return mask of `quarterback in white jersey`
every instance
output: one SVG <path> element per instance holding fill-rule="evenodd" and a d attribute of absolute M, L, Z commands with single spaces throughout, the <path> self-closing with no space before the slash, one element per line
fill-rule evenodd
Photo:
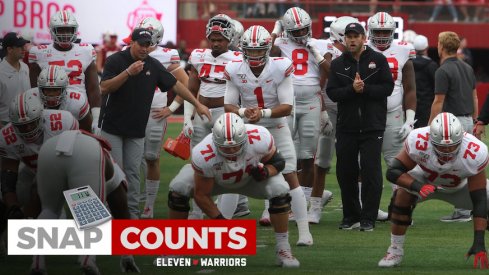
<path fill-rule="evenodd" d="M 245 61 L 233 61 L 226 66 L 225 73 L 227 81 L 224 101 L 226 112 L 232 112 L 246 118 L 248 122 L 267 127 L 275 139 L 276 145 L 286 160 L 285 168 L 282 172 L 289 185 L 292 199 L 292 209 L 299 227 L 299 238 L 298 245 L 312 245 L 313 241 L 309 231 L 309 226 L 307 220 L 307 207 L 304 195 L 297 178 L 296 167 L 296 156 L 289 128 L 285 117 L 291 114 L 293 102 L 292 74 L 294 69 L 290 60 L 282 57 L 274 58 L 268 58 L 271 47 L 271 36 L 264 27 L 255 25 L 246 30 L 243 35 L 241 41 Z M 268 211 L 266 209 L 260 223 L 264 225 L 269 225 Z"/>
<path fill-rule="evenodd" d="M 39 97 L 30 96 L 23 93 L 18 95 L 10 105 L 9 114 L 10 122 L 1 129 L 0 140 L 0 154 L 2 162 L 1 172 L 2 176 L 2 190 L 3 200 L 13 215 L 22 215 L 19 207 L 19 203 L 17 195 L 17 190 L 19 171 L 19 165 L 21 162 L 27 167 L 31 174 L 35 174 L 37 167 L 37 161 L 39 149 L 44 141 L 67 130 L 78 129 L 78 122 L 69 112 L 60 110 L 44 110 L 43 105 Z M 26 215 L 32 217 L 37 217 L 39 209 L 29 209 L 33 213 L 29 213 L 26 209 Z M 33 181 L 18 184 L 27 185 L 28 192 L 30 193 Z"/>
<path fill-rule="evenodd" d="M 396 25 L 394 19 L 388 13 L 380 12 L 369 18 L 368 23 L 369 41 L 367 45 L 373 49 L 383 54 L 386 58 L 390 67 L 394 82 L 394 88 L 392 94 L 388 98 L 386 127 L 383 139 L 382 150 L 386 164 L 389 166 L 391 161 L 401 149 L 404 140 L 413 128 L 414 130 L 416 102 L 416 86 L 413 62 L 410 59 L 415 57 L 415 51 L 413 46 L 407 42 L 399 41 L 393 41 Z"/>
<path fill-rule="evenodd" d="M 49 109 L 64 110 L 70 112 L 74 118 L 78 120 L 80 128 L 87 131 L 91 131 L 92 120 L 88 100 L 85 94 L 68 88 L 68 77 L 62 67 L 55 65 L 49 65 L 42 70 L 38 78 L 37 87 L 26 91 L 26 95 L 38 96 L 42 100 L 45 109 Z"/>
<path fill-rule="evenodd" d="M 274 47 L 272 50 L 272 56 L 284 56 L 293 61 L 295 70 L 292 77 L 294 89 L 295 105 L 293 114 L 289 119 L 289 126 L 292 132 L 296 147 L 296 152 L 300 167 L 302 171 L 299 177 L 301 185 L 308 188 L 312 187 L 313 179 L 314 156 L 316 152 L 318 139 L 320 130 L 320 124 L 322 107 L 321 102 L 321 78 L 325 79 L 329 71 L 329 64 L 324 56 L 326 52 L 324 48 L 318 46 L 318 40 L 311 38 L 312 34 L 311 28 L 312 22 L 308 13 L 299 7 L 294 7 L 287 10 L 281 21 L 277 21 L 275 29 L 272 33 L 274 41 Z M 277 37 L 283 29 L 286 33 L 286 37 Z"/>
<path fill-rule="evenodd" d="M 384 258 L 379 261 L 379 267 L 392 267 L 401 264 L 404 253 L 403 247 L 407 228 L 412 222 L 411 218 L 414 207 L 417 203 L 432 199 L 436 199 L 448 202 L 456 207 L 472 210 L 474 225 L 474 242 L 467 254 L 468 256 L 475 255 L 474 268 L 488 268 L 488 263 L 484 240 L 484 235 L 487 225 L 487 186 L 489 182 L 486 178 L 485 169 L 489 160 L 488 150 L 486 145 L 471 134 L 464 132 L 463 127 L 457 117 L 450 113 L 440 113 L 433 120 L 430 126 L 416 129 L 409 134 L 405 142 L 405 146 L 392 162 L 386 174 L 387 179 L 400 187 L 395 191 L 389 207 L 392 225 L 391 230 L 391 244 Z"/>
<path fill-rule="evenodd" d="M 273 137 L 267 129 L 260 126 L 245 124 L 237 114 L 231 113 L 224 113 L 216 119 L 211 133 L 192 149 L 192 165 L 188 164 L 180 171 L 179 175 L 172 180 L 168 197 L 169 214 L 172 219 L 178 218 L 183 219 L 187 218 L 189 209 L 189 198 L 193 196 L 200 208 L 210 217 L 214 219 L 225 219 L 210 196 L 229 193 L 237 193 L 260 199 L 268 199 L 270 203 L 270 213 L 273 217 L 273 224 L 277 242 L 276 247 L 276 256 L 277 264 L 284 267 L 299 267 L 299 262 L 292 254 L 288 238 L 288 214 L 291 200 L 288 186 L 280 172 L 285 166 L 285 160 L 275 146 Z"/>
<path fill-rule="evenodd" d="M 69 78 L 68 86 L 78 92 L 83 93 L 87 96 L 93 118 L 93 122 L 91 126 L 93 132 L 98 132 L 98 124 L 101 102 L 101 95 L 99 85 L 99 81 L 95 62 L 96 52 L 92 45 L 84 43 L 75 43 L 77 36 L 78 24 L 73 14 L 68 11 L 57 11 L 50 19 L 49 26 L 53 44 L 35 46 L 30 49 L 28 58 L 29 62 L 31 84 L 32 88 L 37 86 L 37 80 L 41 70 L 50 65 L 57 65 L 64 68 Z"/>
<path fill-rule="evenodd" d="M 178 109 L 184 101 L 177 95 L 170 106 L 167 107 L 167 91 L 162 91 L 158 88 L 156 88 L 151 106 L 151 110 L 146 128 L 144 146 L 144 159 L 142 162 L 142 169 L 145 174 L 145 182 L 146 200 L 145 205 L 141 214 L 141 218 L 153 218 L 153 210 L 160 183 L 160 155 L 163 139 L 166 132 L 167 124 L 166 118 Z M 149 55 L 157 60 L 185 86 L 188 87 L 188 76 L 180 66 L 180 58 L 177 50 L 158 46 L 163 38 L 164 32 L 163 26 L 159 20 L 152 17 L 141 19 L 141 21 L 136 28 L 146 28 L 152 32 L 152 38 Z"/>
<path fill-rule="evenodd" d="M 228 48 L 234 36 L 234 26 L 233 20 L 226 15 L 222 14 L 218 14 L 210 19 L 206 27 L 206 36 L 210 45 L 211 49 L 197 49 L 193 50 L 189 58 L 189 63 L 191 66 L 188 89 L 196 96 L 199 94 L 199 101 L 210 109 L 214 121 L 202 120 L 199 116 L 195 116 L 192 121 L 193 109 L 188 103 L 185 107 L 184 124 L 184 132 L 186 136 L 191 137 L 191 144 L 194 146 L 210 133 L 215 119 L 224 112 L 224 96 L 226 89 L 226 81 L 224 77 L 224 69 L 226 65 L 233 60 L 241 60 L 242 56 L 241 52 L 230 51 Z"/>

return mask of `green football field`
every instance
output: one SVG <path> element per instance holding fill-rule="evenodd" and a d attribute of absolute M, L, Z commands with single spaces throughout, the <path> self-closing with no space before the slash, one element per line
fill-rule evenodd
<path fill-rule="evenodd" d="M 157 267 L 153 265 L 154 256 L 135 257 L 143 274 L 199 274 L 203 273 L 224 274 L 297 274 L 301 273 L 314 274 L 467 274 L 476 272 L 480 274 L 484 271 L 474 271 L 472 267 L 473 258 L 466 262 L 464 256 L 472 244 L 472 223 L 443 223 L 439 221 L 440 216 L 451 214 L 453 207 L 440 201 L 431 201 L 418 205 L 413 213 L 414 225 L 408 231 L 404 250 L 405 256 L 401 266 L 393 269 L 381 269 L 377 267 L 378 261 L 383 257 L 390 242 L 390 223 L 377 223 L 374 232 L 344 231 L 337 229 L 341 219 L 341 201 L 334 166 L 326 180 L 326 188 L 334 193 L 334 199 L 325 207 L 320 225 L 311 225 L 314 242 L 313 247 L 296 247 L 297 229 L 294 222 L 289 223 L 290 240 L 293 252 L 301 264 L 300 269 L 284 269 L 274 266 L 275 259 L 274 250 L 274 234 L 270 227 L 262 227 L 257 224 L 257 255 L 247 257 L 247 266 L 230 268 L 222 267 Z M 163 219 L 167 218 L 167 196 L 168 184 L 185 162 L 164 152 L 161 159 L 161 181 L 154 218 Z M 75 256 L 47 256 L 46 262 L 49 274 L 80 274 Z M 31 256 L 8 256 L 0 261 L 0 274 L 27 274 L 31 263 Z M 119 274 L 119 256 L 99 256 L 97 262 L 102 274 Z M 251 215 L 247 219 L 259 219 L 263 209 L 263 201 L 250 200 Z M 392 190 L 390 185 L 385 179 L 381 207 L 386 212 Z M 181 129 L 181 124 L 173 123 L 168 126 L 167 137 L 176 137 Z M 195 259 L 200 257 L 189 257 Z"/>

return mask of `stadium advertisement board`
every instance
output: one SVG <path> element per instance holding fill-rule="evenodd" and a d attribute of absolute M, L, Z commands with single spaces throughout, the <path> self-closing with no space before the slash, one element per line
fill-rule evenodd
<path fill-rule="evenodd" d="M 162 43 L 170 41 L 175 43 L 177 35 L 177 0 L 136 0 L 130 1 L 108 0 L 101 1 L 93 0 L 0 0 L 0 34 L 3 38 L 6 32 L 14 31 L 33 39 L 35 43 L 51 43 L 51 36 L 49 30 L 49 19 L 56 12 L 60 10 L 68 10 L 74 13 L 79 25 L 78 36 L 85 43 L 99 44 L 102 40 L 102 33 L 109 31 L 117 33 L 120 41 L 129 34 L 134 27 L 142 18 L 151 16 L 160 19 L 165 29 L 164 37 Z"/>

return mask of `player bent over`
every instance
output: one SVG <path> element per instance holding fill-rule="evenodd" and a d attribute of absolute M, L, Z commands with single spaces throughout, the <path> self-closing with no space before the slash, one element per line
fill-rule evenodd
<path fill-rule="evenodd" d="M 285 160 L 275 146 L 273 137 L 267 129 L 258 125 L 245 124 L 239 116 L 233 113 L 225 113 L 216 120 L 211 133 L 192 149 L 192 163 L 185 166 L 171 182 L 168 200 L 170 219 L 186 219 L 190 210 L 189 201 L 191 196 L 207 216 L 216 219 L 225 219 L 212 200 L 213 195 L 232 193 L 240 194 L 259 199 L 269 199 L 270 203 L 269 211 L 276 238 L 276 254 L 277 264 L 283 267 L 299 267 L 299 262 L 292 254 L 288 238 L 288 215 L 290 211 L 290 198 L 288 185 L 280 172 L 285 168 Z"/>
<path fill-rule="evenodd" d="M 488 260 L 485 245 L 484 236 L 487 225 L 487 183 L 485 168 L 489 160 L 487 146 L 471 134 L 464 132 L 461 124 L 457 117 L 450 113 L 441 113 L 435 117 L 430 126 L 416 129 L 409 134 L 405 142 L 405 146 L 393 161 L 386 174 L 387 179 L 400 187 L 394 192 L 389 209 L 391 224 L 391 243 L 384 258 L 379 261 L 379 267 L 392 267 L 400 265 L 404 254 L 403 249 L 407 228 L 411 223 L 412 212 L 417 203 L 432 199 L 443 200 L 457 207 L 472 210 L 474 226 L 474 237 L 473 244 L 467 253 L 467 257 L 474 255 L 474 268 L 488 269 Z"/>
<path fill-rule="evenodd" d="M 99 197 L 103 203 L 107 202 L 113 217 L 117 219 L 130 219 L 127 203 L 125 175 L 110 155 L 110 146 L 106 140 L 97 136 L 75 130 L 65 132 L 46 141 L 39 151 L 37 178 L 38 190 L 42 206 L 42 210 L 37 219 L 58 219 L 65 202 L 63 191 L 70 189 L 82 187 L 89 184 L 94 191 Z M 82 271 L 86 274 L 100 274 L 95 262 L 95 256 L 83 256 L 80 262 Z M 122 272 L 140 272 L 132 256 L 122 256 L 120 264 Z M 30 274 L 43 274 L 47 271 L 43 256 L 34 256 Z"/>

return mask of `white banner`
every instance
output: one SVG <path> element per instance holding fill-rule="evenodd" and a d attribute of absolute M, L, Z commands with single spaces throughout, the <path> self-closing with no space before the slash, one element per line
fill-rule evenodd
<path fill-rule="evenodd" d="M 119 41 L 128 36 L 136 24 L 144 17 L 154 17 L 160 19 L 165 29 L 163 41 L 163 45 L 168 41 L 176 42 L 177 0 L 55 0 L 0 0 L 0 34 L 3 38 L 6 32 L 14 31 L 33 39 L 35 43 L 50 43 L 49 20 L 54 13 L 60 10 L 68 10 L 74 13 L 79 25 L 78 36 L 84 43 L 100 44 L 102 40 L 102 34 L 107 31 L 112 31 L 118 34 Z"/>
<path fill-rule="evenodd" d="M 111 255 L 112 249 L 112 225 L 110 221 L 89 229 L 81 230 L 77 228 L 74 220 L 44 220 L 31 219 L 27 220 L 8 220 L 8 255 Z"/>

